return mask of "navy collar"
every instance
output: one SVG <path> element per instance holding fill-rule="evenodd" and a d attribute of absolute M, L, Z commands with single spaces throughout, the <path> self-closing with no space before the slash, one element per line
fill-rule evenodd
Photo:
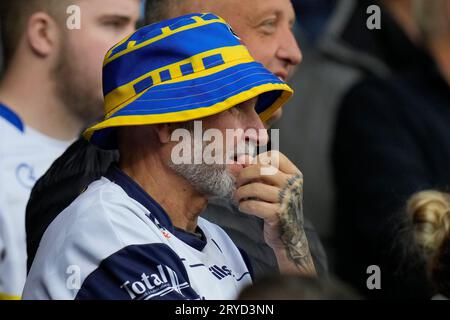
<path fill-rule="evenodd" d="M 21 132 L 23 133 L 24 131 L 24 125 L 22 121 L 18 115 L 4 104 L 0 103 L 0 117 L 1 117 L 5 119 L 9 122 Z"/>
<path fill-rule="evenodd" d="M 199 251 L 203 250 L 207 243 L 206 238 L 202 230 L 198 227 L 196 231 L 202 236 L 197 238 L 197 236 L 175 227 L 165 211 L 158 203 L 133 180 L 124 172 L 118 168 L 116 164 L 112 164 L 105 175 L 106 178 L 118 185 L 126 192 L 128 196 L 132 198 L 144 206 L 149 212 L 149 218 L 161 229 L 165 229 L 167 230 L 183 242 Z"/>

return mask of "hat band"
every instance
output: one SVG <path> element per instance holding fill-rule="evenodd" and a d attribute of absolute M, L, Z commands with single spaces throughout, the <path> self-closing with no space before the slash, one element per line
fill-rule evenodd
<path fill-rule="evenodd" d="M 211 50 L 191 57 L 173 64 L 152 71 L 128 83 L 117 88 L 105 96 L 105 112 L 107 118 L 116 109 L 127 101 L 138 95 L 148 88 L 155 86 L 164 82 L 168 84 L 197 78 L 200 71 L 203 76 L 223 70 L 238 62 L 248 62 L 253 61 L 253 59 L 245 46 L 239 45 L 237 46 L 227 47 Z M 204 73 L 201 71 L 212 69 L 210 72 Z"/>
<path fill-rule="evenodd" d="M 137 115 L 130 115 L 110 118 L 86 130 L 83 134 L 89 141 L 95 132 L 101 130 L 114 127 L 144 125 L 160 123 L 165 123 L 182 122 L 207 117 L 219 113 L 232 107 L 244 101 L 248 100 L 265 92 L 272 90 L 278 90 L 282 91 L 280 97 L 266 110 L 259 115 L 263 122 L 267 121 L 273 112 L 279 108 L 289 99 L 293 92 L 291 88 L 285 84 L 274 84 L 270 83 L 257 86 L 233 96 L 214 105 L 204 108 L 159 114 Z"/>

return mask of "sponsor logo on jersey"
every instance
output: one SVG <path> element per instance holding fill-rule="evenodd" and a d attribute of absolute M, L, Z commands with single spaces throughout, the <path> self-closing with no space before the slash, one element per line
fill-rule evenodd
<path fill-rule="evenodd" d="M 139 280 L 133 281 L 127 280 L 119 287 L 126 291 L 132 300 L 146 300 L 157 297 L 163 297 L 171 292 L 175 292 L 183 295 L 182 290 L 190 287 L 188 282 L 180 283 L 177 274 L 169 266 L 158 265 L 156 273 L 147 274 L 146 272 L 142 273 Z"/>
<path fill-rule="evenodd" d="M 224 278 L 229 276 L 233 276 L 233 274 L 230 269 L 226 266 L 225 265 L 221 267 L 220 267 L 216 265 L 212 265 L 214 266 L 209 267 L 209 271 L 217 278 L 220 280 L 224 279 Z"/>

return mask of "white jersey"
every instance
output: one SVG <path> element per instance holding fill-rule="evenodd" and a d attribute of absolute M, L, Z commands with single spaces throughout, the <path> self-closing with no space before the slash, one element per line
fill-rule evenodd
<path fill-rule="evenodd" d="M 52 139 L 24 125 L 18 116 L 4 105 L 0 104 L 0 252 L 0 298 L 15 299 L 20 298 L 26 278 L 26 258 L 25 211 L 31 190 L 35 183 L 46 171 L 57 157 L 61 155 L 70 143 Z"/>
<path fill-rule="evenodd" d="M 251 269 L 245 254 L 237 248 L 225 232 L 218 226 L 202 218 L 198 219 L 197 234 L 188 233 L 174 227 L 165 211 L 136 183 L 118 168 L 113 165 L 105 176 L 94 182 L 68 207 L 50 224 L 43 236 L 29 274 L 23 294 L 23 299 L 109 299 L 132 300 L 167 299 L 235 299 L 243 287 L 251 283 Z"/>

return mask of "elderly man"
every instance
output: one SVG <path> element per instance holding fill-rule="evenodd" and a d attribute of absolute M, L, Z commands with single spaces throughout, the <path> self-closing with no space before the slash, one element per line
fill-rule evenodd
<path fill-rule="evenodd" d="M 212 12 L 225 18 L 246 45 L 254 58 L 275 74 L 285 80 L 291 75 L 295 67 L 301 60 L 301 53 L 291 31 L 295 16 L 290 0 L 248 0 L 242 3 L 237 0 L 216 1 L 182 0 L 147 0 L 146 19 L 149 24 L 157 21 L 192 12 Z M 91 182 L 105 174 L 110 164 L 119 158 L 116 152 L 100 150 L 81 139 L 70 147 L 55 163 L 46 175 L 38 183 L 32 194 L 27 210 L 28 267 L 32 262 L 41 238 L 49 223 L 78 196 L 81 191 Z M 256 277 L 268 274 L 277 273 L 279 269 L 276 257 L 272 249 L 264 242 L 263 222 L 260 218 L 247 215 L 239 210 L 229 201 L 217 197 L 211 198 L 203 214 L 207 219 L 222 226 L 235 243 L 247 251 L 254 267 Z M 304 229 L 308 238 L 316 268 L 319 274 L 325 273 L 327 267 L 326 256 L 315 231 L 306 220 L 305 224 L 297 227 Z M 278 109 L 267 122 L 271 122 L 280 115 L 281 109 Z M 239 13 L 235 11 L 239 6 Z"/>
<path fill-rule="evenodd" d="M 254 60 L 227 23 L 213 14 L 191 14 L 142 28 L 111 49 L 105 57 L 104 70 L 105 120 L 85 131 L 85 137 L 100 148 L 118 148 L 120 155 L 120 163 L 112 165 L 105 176 L 95 182 L 52 222 L 44 235 L 29 274 L 23 298 L 54 299 L 228 299 L 236 297 L 242 287 L 250 283 L 252 269 L 246 258 L 222 229 L 199 216 L 211 196 L 233 197 L 244 211 L 260 216 L 264 221 L 266 243 L 274 250 L 281 269 L 285 272 L 315 275 L 315 270 L 304 233 L 292 227 L 303 219 L 298 206 L 302 183 L 301 172 L 282 156 L 263 160 L 262 154 L 253 160 L 248 152 L 240 151 L 239 145 L 265 146 L 269 138 L 262 122 L 285 103 L 293 92 L 285 83 Z M 200 162 L 194 162 L 195 155 L 182 164 L 176 160 L 178 143 L 174 137 L 176 130 L 188 127 L 195 137 L 188 142 L 193 156 L 198 145 L 215 146 L 215 163 L 207 163 L 205 153 L 201 153 Z M 234 135 L 231 141 L 218 139 L 206 143 L 192 129 L 194 119 L 201 119 L 204 132 L 214 129 L 224 137 L 228 129 L 242 133 Z M 263 174 L 264 169 L 279 169 L 283 175 Z"/>

